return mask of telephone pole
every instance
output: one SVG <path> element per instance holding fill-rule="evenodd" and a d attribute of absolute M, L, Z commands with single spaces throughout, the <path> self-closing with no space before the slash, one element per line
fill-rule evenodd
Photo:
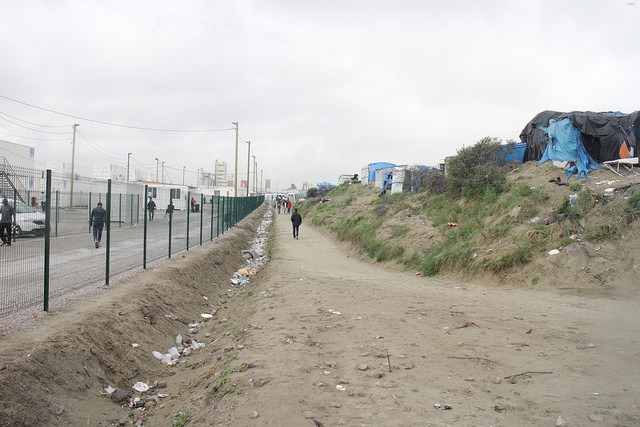
<path fill-rule="evenodd" d="M 75 162 L 75 148 L 76 132 L 76 128 L 80 125 L 74 123 L 73 125 L 73 129 L 72 152 L 71 172 L 70 191 L 70 201 L 69 203 L 71 208 L 73 205 L 73 192 L 74 180 L 75 170 L 74 166 Z"/>
<path fill-rule="evenodd" d="M 232 122 L 233 125 L 235 125 L 236 136 L 235 141 L 235 163 L 234 182 L 234 197 L 237 197 L 238 165 L 238 122 Z"/>
<path fill-rule="evenodd" d="M 183 166 L 183 170 L 182 185 L 186 184 L 185 183 L 185 174 L 186 166 Z"/>
<path fill-rule="evenodd" d="M 130 151 L 127 155 L 127 181 L 131 180 L 130 179 L 130 157 L 132 153 Z"/>
<path fill-rule="evenodd" d="M 247 198 L 249 195 L 249 191 L 250 171 L 250 151 L 251 143 L 250 141 L 246 141 L 246 142 L 248 145 L 248 150 L 247 169 Z"/>

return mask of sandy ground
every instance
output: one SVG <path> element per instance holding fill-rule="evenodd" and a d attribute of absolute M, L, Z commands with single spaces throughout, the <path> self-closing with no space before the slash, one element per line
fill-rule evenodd
<path fill-rule="evenodd" d="M 621 300 L 570 295 L 421 277 L 393 266 L 362 261 L 346 247 L 304 222 L 298 240 L 292 239 L 289 217 L 276 215 L 271 261 L 259 271 L 249 287 L 232 289 L 227 280 L 243 259 L 238 253 L 259 221 L 259 212 L 238 230 L 174 263 L 142 275 L 85 307 L 42 319 L 35 329 L 6 337 L 0 345 L 0 392 L 1 425 L 110 425 L 120 420 L 128 425 L 168 426 L 181 415 L 197 425 L 229 426 L 399 426 L 640 425 L 640 335 L 638 295 Z M 208 345 L 171 368 L 164 367 L 150 355 L 152 350 L 170 348 L 177 333 L 203 341 Z M 133 410 L 115 403 L 100 393 L 107 384 L 130 391 L 135 381 L 160 382 L 160 387 L 141 395 L 147 402 L 146 408 Z M 203 312 L 215 312 L 215 317 L 194 334 L 187 333 L 188 324 Z"/>

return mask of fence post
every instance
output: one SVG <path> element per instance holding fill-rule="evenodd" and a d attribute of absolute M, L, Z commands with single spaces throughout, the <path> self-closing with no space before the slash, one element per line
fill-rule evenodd
<path fill-rule="evenodd" d="M 147 270 L 146 269 L 147 244 L 147 217 L 146 206 L 145 208 L 144 220 L 143 237 L 143 269 Z M 146 183 L 144 187 L 145 201 L 148 193 L 148 186 Z M 139 198 L 138 196 L 138 200 L 139 202 Z"/>
<path fill-rule="evenodd" d="M 45 205 L 45 230 L 44 253 L 44 306 L 43 308 L 45 312 L 49 312 L 49 284 L 50 254 L 50 224 L 51 202 L 50 204 L 51 196 L 51 170 L 46 170 L 46 198 L 47 202 Z"/>
<path fill-rule="evenodd" d="M 212 242 L 213 238 L 213 231 L 214 219 L 213 221 L 214 216 L 213 214 L 214 208 L 213 199 L 214 201 L 214 197 L 212 194 L 211 199 L 211 206 L 210 231 L 210 239 Z"/>
<path fill-rule="evenodd" d="M 204 206 L 203 199 L 204 201 L 204 196 L 201 192 L 200 203 L 200 246 L 202 246 L 203 236 L 203 218 Z"/>
<path fill-rule="evenodd" d="M 134 195 L 135 194 L 131 193 L 130 198 L 130 207 L 129 212 L 130 210 L 130 226 L 133 226 L 134 222 L 133 221 L 133 203 Z"/>
<path fill-rule="evenodd" d="M 107 183 L 106 206 L 107 206 L 106 213 L 106 244 L 105 281 L 105 285 L 108 286 L 109 284 L 110 253 L 110 241 L 111 219 L 111 186 L 112 182 L 110 178 Z"/>
<path fill-rule="evenodd" d="M 187 209 L 186 207 L 187 212 L 186 231 L 186 248 L 187 252 L 189 250 L 189 246 L 190 216 L 190 212 L 192 208 L 191 200 L 190 191 L 188 191 L 187 196 Z"/>
<path fill-rule="evenodd" d="M 118 218 L 119 227 L 117 228 L 121 228 L 122 224 L 122 193 L 119 193 L 119 220 Z"/>
<path fill-rule="evenodd" d="M 91 217 L 92 201 L 91 203 L 92 198 L 92 194 L 93 193 L 89 192 L 88 212 L 89 218 L 89 232 L 91 233 Z"/>
<path fill-rule="evenodd" d="M 168 258 L 171 258 L 171 245 L 172 225 L 172 221 L 173 209 L 171 209 L 171 211 L 169 213 L 169 230 L 168 253 Z"/>
<path fill-rule="evenodd" d="M 137 198 L 136 219 L 136 225 L 139 224 L 140 202 L 140 196 L 138 193 Z M 146 209 L 144 205 L 143 207 L 143 211 L 145 214 L 146 217 Z M 146 192 L 145 194 L 144 203 L 146 203 Z"/>
<path fill-rule="evenodd" d="M 55 237 L 58 237 L 58 232 L 59 212 L 59 197 L 60 193 L 58 189 L 56 192 L 56 199 L 55 220 Z M 45 211 L 47 205 L 50 205 L 50 199 L 46 199 L 48 200 L 46 204 L 45 205 Z"/>

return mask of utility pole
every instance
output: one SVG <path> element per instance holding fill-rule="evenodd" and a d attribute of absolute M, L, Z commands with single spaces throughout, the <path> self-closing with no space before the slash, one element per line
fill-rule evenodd
<path fill-rule="evenodd" d="M 235 125 L 236 136 L 235 141 L 235 163 L 234 182 L 234 197 L 237 197 L 238 171 L 238 122 L 232 122 L 233 125 Z"/>
<path fill-rule="evenodd" d="M 254 172 L 252 181 L 254 192 L 255 194 L 257 189 L 256 190 L 257 177 L 256 170 L 257 166 L 256 157 L 257 156 L 253 155 L 254 165 Z"/>
<path fill-rule="evenodd" d="M 156 176 L 156 181 L 157 183 L 160 182 L 159 179 L 159 158 L 156 157 L 155 159 L 157 163 Z"/>
<path fill-rule="evenodd" d="M 200 179 L 201 169 L 203 168 L 198 168 L 197 171 L 197 176 L 196 187 L 199 188 L 200 188 Z"/>
<path fill-rule="evenodd" d="M 71 172 L 70 191 L 70 207 L 74 206 L 73 205 L 73 189 L 74 183 L 75 167 L 74 169 L 75 161 L 75 148 L 76 132 L 76 128 L 80 125 L 74 123 L 73 125 L 73 129 L 72 152 Z M 48 199 L 46 203 L 50 203 Z"/>
<path fill-rule="evenodd" d="M 127 181 L 131 180 L 130 179 L 130 157 L 132 153 L 130 151 L 127 155 Z"/>
<path fill-rule="evenodd" d="M 262 193 L 263 193 L 263 169 L 261 169 L 260 182 L 259 192 Z"/>
<path fill-rule="evenodd" d="M 183 166 L 183 170 L 182 185 L 186 184 L 185 183 L 185 174 L 186 166 Z"/>
<path fill-rule="evenodd" d="M 249 190 L 250 170 L 250 149 L 251 143 L 250 141 L 246 141 L 246 142 L 248 145 L 248 150 L 247 169 L 247 198 L 249 195 Z"/>
<path fill-rule="evenodd" d="M 162 181 L 160 182 L 164 183 L 165 168 L 164 167 L 165 162 L 163 161 L 161 162 L 162 168 Z"/>

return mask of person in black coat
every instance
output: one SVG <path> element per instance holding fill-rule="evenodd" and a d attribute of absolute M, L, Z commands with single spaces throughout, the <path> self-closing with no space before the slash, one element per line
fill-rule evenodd
<path fill-rule="evenodd" d="M 294 212 L 291 216 L 291 220 L 293 227 L 293 237 L 298 240 L 299 228 L 302 222 L 302 218 L 300 214 L 298 212 L 297 208 L 294 208 Z"/>

